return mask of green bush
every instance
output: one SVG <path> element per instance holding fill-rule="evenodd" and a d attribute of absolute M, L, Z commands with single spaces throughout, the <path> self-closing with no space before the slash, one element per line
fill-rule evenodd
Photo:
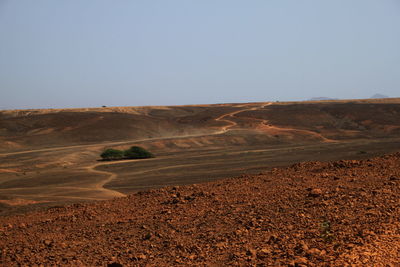
<path fill-rule="evenodd" d="M 124 157 L 130 159 L 139 159 L 150 158 L 154 157 L 154 155 L 145 149 L 141 147 L 135 146 L 133 146 L 129 149 L 124 151 Z"/>
<path fill-rule="evenodd" d="M 107 149 L 100 155 L 102 159 L 107 160 L 116 160 L 123 159 L 124 157 L 124 151 L 119 150 L 115 149 Z"/>
<path fill-rule="evenodd" d="M 132 146 L 132 147 L 128 149 L 123 151 L 115 149 L 110 148 L 103 151 L 101 155 L 100 155 L 103 160 L 111 160 L 132 159 L 141 159 L 150 158 L 154 157 L 154 155 L 145 149 L 141 147 L 136 146 Z"/>

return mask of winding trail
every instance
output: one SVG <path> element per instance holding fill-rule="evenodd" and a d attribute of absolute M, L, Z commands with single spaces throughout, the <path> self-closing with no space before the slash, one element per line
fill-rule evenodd
<path fill-rule="evenodd" d="M 105 188 L 104 185 L 110 182 L 114 179 L 116 179 L 118 175 L 114 173 L 105 171 L 96 170 L 95 167 L 102 166 L 114 164 L 119 164 L 128 162 L 132 162 L 134 160 L 124 160 L 122 161 L 106 162 L 94 164 L 84 168 L 89 171 L 88 172 L 100 174 L 106 174 L 108 177 L 100 182 L 99 182 L 94 185 L 95 189 L 100 190 L 107 191 L 107 193 L 113 193 L 117 197 L 121 197 L 125 195 L 117 191 Z M 254 107 L 243 109 L 225 114 L 215 119 L 217 121 L 223 121 L 229 124 L 221 127 L 221 130 L 215 133 L 209 134 L 189 135 L 192 137 L 199 136 L 197 137 L 203 136 L 216 135 L 223 134 L 231 130 L 232 127 L 237 126 L 237 124 L 235 121 L 227 119 L 229 117 L 233 117 L 237 114 L 242 112 L 256 110 L 264 108 L 264 107 L 272 104 L 272 102 Z M 168 169 L 175 168 L 182 165 L 174 165 L 176 166 L 163 167 L 163 168 L 149 170 L 151 171 Z M 174 138 L 185 137 L 189 137 L 189 136 L 178 136 Z M 145 173 L 150 171 L 144 171 L 139 173 Z M 181 166 L 187 166 L 186 164 Z M 162 137 L 157 140 L 162 139 Z"/>
<path fill-rule="evenodd" d="M 237 114 L 248 111 L 256 110 L 261 109 L 272 104 L 272 102 L 269 102 L 269 103 L 254 107 L 240 110 L 228 113 L 221 116 L 215 119 L 217 121 L 222 121 L 228 123 L 228 125 L 221 127 L 221 129 L 218 133 L 218 134 L 222 134 L 227 132 L 232 129 L 231 128 L 236 126 L 238 125 L 235 121 L 227 119 L 227 117 L 232 117 L 232 118 Z M 245 106 L 247 105 L 242 105 Z"/>
<path fill-rule="evenodd" d="M 290 128 L 284 128 L 275 126 L 268 124 L 268 122 L 267 120 L 263 120 L 266 121 L 265 125 L 261 126 L 266 128 L 269 130 L 274 130 L 282 132 L 296 132 L 303 133 L 307 135 L 312 135 L 320 139 L 321 139 L 322 142 L 330 143 L 337 142 L 336 140 L 333 140 L 325 137 L 321 134 L 309 130 Z"/>
<path fill-rule="evenodd" d="M 310 130 L 299 129 L 283 127 L 279 127 L 277 126 L 271 125 L 269 121 L 265 119 L 256 118 L 250 117 L 246 117 L 246 118 L 254 120 L 261 121 L 259 128 L 268 131 L 274 130 L 280 132 L 294 132 L 303 133 L 307 135 L 311 135 L 316 137 L 320 139 L 324 142 L 338 142 L 335 140 L 329 139 L 318 133 Z"/>
<path fill-rule="evenodd" d="M 263 127 L 266 131 L 273 130 L 281 132 L 294 132 L 303 133 L 308 135 L 312 135 L 320 139 L 324 142 L 336 142 L 335 140 L 329 139 L 318 133 L 308 130 L 290 128 L 286 128 L 274 126 L 270 124 L 268 120 L 264 119 L 250 117 L 246 117 L 246 118 L 258 121 L 260 121 L 260 126 L 259 128 L 263 129 Z M 235 121 L 227 119 L 229 117 L 233 118 L 236 115 L 243 112 L 257 110 L 261 109 L 267 106 L 272 105 L 272 102 L 254 107 L 240 110 L 225 114 L 215 119 L 217 121 L 223 121 L 229 124 L 220 128 L 219 134 L 225 133 L 229 131 L 234 127 L 238 125 Z"/>
<path fill-rule="evenodd" d="M 227 123 L 225 125 L 220 127 L 218 131 L 210 133 L 204 134 L 181 135 L 177 136 L 162 137 L 139 139 L 127 141 L 108 142 L 83 145 L 77 145 L 58 147 L 21 151 L 8 153 L 0 153 L 0 156 L 6 157 L 4 156 L 18 155 L 30 153 L 55 151 L 71 149 L 108 146 L 133 144 L 148 141 L 155 141 L 182 138 L 200 137 L 224 134 L 232 130 L 251 129 L 249 128 L 234 128 L 239 124 L 232 119 L 238 114 L 248 111 L 260 110 L 274 103 L 270 102 L 267 103 L 257 104 L 245 104 L 237 106 L 239 107 L 244 107 L 242 109 L 227 113 L 215 118 L 215 121 Z M 92 184 L 88 183 L 88 187 L 75 187 L 76 190 L 94 190 L 102 192 L 105 196 L 116 197 L 122 197 L 127 195 L 114 190 L 105 188 L 105 185 L 118 177 L 116 173 L 96 169 L 97 167 L 115 164 L 120 164 L 128 162 L 133 162 L 136 160 L 122 160 L 120 161 L 102 162 L 82 167 L 86 172 L 105 176 L 105 178 Z M 309 135 L 313 135 L 319 138 L 324 142 L 333 142 L 333 140 L 328 139 L 318 133 L 312 131 L 288 128 L 282 128 L 270 125 L 268 120 L 250 117 L 244 117 L 261 123 L 254 130 L 288 132 L 301 132 Z M 160 168 L 158 170 L 174 168 L 181 166 L 179 165 L 172 166 Z M 145 173 L 156 169 L 144 171 L 141 173 Z"/>
<path fill-rule="evenodd" d="M 177 135 L 178 136 L 159 137 L 139 139 L 124 141 L 108 142 L 92 144 L 55 147 L 40 149 L 27 150 L 23 151 L 19 151 L 7 153 L 0 153 L 1 157 L 24 154 L 42 152 L 49 152 L 54 151 L 71 149 L 78 148 L 84 148 L 104 146 L 111 146 L 131 144 L 148 141 L 155 141 L 182 138 L 198 137 L 214 135 L 225 133 L 230 130 L 230 128 L 237 125 L 237 123 L 230 120 L 224 118 L 227 117 L 232 117 L 236 114 L 247 111 L 259 109 L 272 104 L 270 101 L 269 103 L 254 107 L 240 110 L 225 114 L 215 119 L 217 121 L 223 121 L 229 123 L 229 125 L 221 127 L 221 130 L 213 133 L 201 134 Z M 246 105 L 241 106 L 247 106 Z"/>
<path fill-rule="evenodd" d="M 117 178 L 118 175 L 114 173 L 105 171 L 97 170 L 96 171 L 96 167 L 120 163 L 131 162 L 132 160 L 127 161 L 123 160 L 125 161 L 121 161 L 102 163 L 98 163 L 84 167 L 90 173 L 92 173 L 106 175 L 107 177 L 99 182 L 95 183 L 92 188 L 96 190 L 102 191 L 108 194 L 109 195 L 116 197 L 122 197 L 126 196 L 126 195 L 117 191 L 105 188 L 104 186 L 108 183 Z"/>

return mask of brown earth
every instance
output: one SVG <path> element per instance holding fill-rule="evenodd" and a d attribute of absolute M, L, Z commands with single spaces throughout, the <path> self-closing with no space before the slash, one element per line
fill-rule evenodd
<path fill-rule="evenodd" d="M 370 160 L 367 159 L 400 150 L 400 99 L 229 104 L 163 107 L 122 107 L 83 109 L 0 111 L 0 237 L 1 265 L 105 265 L 114 261 L 129 265 L 290 265 L 340 266 L 351 264 L 366 266 L 399 266 L 399 153 Z M 100 151 L 109 147 L 125 149 L 133 144 L 144 146 L 157 155 L 154 159 L 98 162 Z M 272 168 L 296 164 L 287 170 Z M 244 174 L 240 178 L 219 180 Z M 316 160 L 312 163 L 295 163 Z"/>
<path fill-rule="evenodd" d="M 142 191 L 122 198 L 91 203 L 62 206 L 18 216 L 0 217 L 0 231 L 1 265 L 6 266 L 36 265 L 99 266 L 116 263 L 126 266 L 175 266 L 179 265 L 214 266 L 400 266 L 400 152 L 390 155 L 364 160 L 343 160 L 332 162 L 308 162 L 298 163 L 286 168 L 277 168 L 254 175 L 244 175 L 234 178 L 199 184 Z"/>
<path fill-rule="evenodd" d="M 37 208 L 65 203 L 108 199 L 145 189 L 202 182 L 249 173 L 255 173 L 277 166 L 284 166 L 306 160 L 360 159 L 400 150 L 400 99 L 377 100 L 321 101 L 314 102 L 225 104 L 160 107 L 118 107 L 85 109 L 21 110 L 0 111 L 0 214 L 5 215 Z M 157 155 L 155 159 L 143 161 L 98 162 L 100 152 L 106 147 L 126 148 L 134 144 L 144 146 Z"/>
<path fill-rule="evenodd" d="M 227 104 L 160 107 L 117 107 L 109 108 L 46 110 L 18 110 L 0 111 L 0 153 L 22 152 L 28 150 L 40 150 L 76 146 L 126 144 L 130 142 L 155 141 L 170 139 L 206 137 L 210 139 L 208 144 L 221 145 L 236 145 L 235 141 L 226 136 L 221 140 L 213 140 L 220 135 L 227 133 L 244 136 L 249 132 L 260 135 L 253 143 L 267 142 L 272 143 L 279 143 L 308 140 L 312 141 L 341 140 L 345 139 L 398 137 L 400 133 L 400 98 L 380 100 L 323 101 L 311 102 Z M 249 140 L 241 140 L 248 145 Z M 183 148 L 177 144 L 173 148 Z M 193 139 L 190 145 L 196 145 Z"/>

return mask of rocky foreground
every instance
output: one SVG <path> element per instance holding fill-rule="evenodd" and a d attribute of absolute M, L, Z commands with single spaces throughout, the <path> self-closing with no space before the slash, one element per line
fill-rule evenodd
<path fill-rule="evenodd" d="M 291 266 L 344 266 L 354 264 L 358 266 L 400 266 L 400 153 L 367 160 L 346 160 L 328 163 L 318 162 L 299 163 L 288 168 L 276 169 L 254 176 L 244 175 L 240 177 L 209 183 L 139 192 L 128 197 L 93 203 L 59 207 L 23 215 L 0 218 L 1 266 L 34 265 L 122 266 L 222 265 Z"/>

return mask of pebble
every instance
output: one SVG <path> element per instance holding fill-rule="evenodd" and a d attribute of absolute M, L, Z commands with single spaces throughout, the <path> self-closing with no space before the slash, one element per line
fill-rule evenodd
<path fill-rule="evenodd" d="M 311 190 L 309 194 L 309 196 L 314 197 L 318 197 L 322 195 L 323 194 L 322 190 L 318 188 L 315 188 Z"/>
<path fill-rule="evenodd" d="M 50 240 L 44 240 L 43 243 L 47 246 L 51 246 L 52 245 L 52 241 Z"/>

